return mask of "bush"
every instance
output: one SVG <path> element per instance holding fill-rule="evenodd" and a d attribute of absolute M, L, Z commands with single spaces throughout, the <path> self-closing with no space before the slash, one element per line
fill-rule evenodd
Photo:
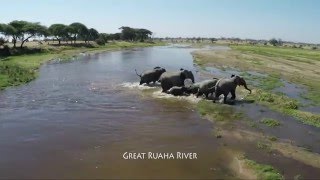
<path fill-rule="evenodd" d="M 105 43 L 106 43 L 104 39 L 100 38 L 96 39 L 95 42 L 99 45 L 105 45 Z"/>
<path fill-rule="evenodd" d="M 318 48 L 314 46 L 313 48 L 312 46 L 312 50 L 316 50 Z"/>
<path fill-rule="evenodd" d="M 7 57 L 5 56 L 10 56 L 11 55 L 10 48 L 6 45 L 5 44 L 3 48 L 0 48 L 0 56 Z"/>

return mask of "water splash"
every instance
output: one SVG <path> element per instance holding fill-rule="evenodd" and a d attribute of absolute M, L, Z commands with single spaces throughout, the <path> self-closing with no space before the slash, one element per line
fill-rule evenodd
<path fill-rule="evenodd" d="M 158 91 L 156 91 L 152 93 L 152 97 L 154 98 L 163 99 L 168 99 L 177 100 L 188 101 L 188 102 L 196 104 L 197 103 L 202 99 L 200 98 L 196 98 L 196 96 L 195 95 L 183 96 L 174 96 L 170 94 L 164 93 L 160 90 Z"/>
<path fill-rule="evenodd" d="M 146 90 L 149 89 L 155 89 L 159 87 L 159 84 L 158 83 L 147 85 L 146 84 L 140 85 L 139 82 L 126 82 L 119 85 L 122 87 L 132 89 Z"/>

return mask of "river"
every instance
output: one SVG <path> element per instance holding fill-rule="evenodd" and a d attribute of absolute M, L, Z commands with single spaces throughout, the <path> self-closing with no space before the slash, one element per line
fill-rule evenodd
<path fill-rule="evenodd" d="M 135 73 L 136 68 L 138 72 L 158 66 L 164 67 L 169 71 L 174 71 L 183 68 L 193 70 L 196 81 L 201 79 L 190 54 L 194 49 L 190 48 L 166 47 L 154 47 L 150 48 L 140 48 L 129 50 L 91 54 L 82 54 L 75 61 L 60 63 L 52 62 L 41 66 L 39 78 L 26 85 L 10 88 L 0 92 L 0 178 L 127 178 L 227 178 L 235 176 L 228 168 L 229 161 L 224 160 L 224 152 L 220 149 L 225 145 L 212 135 L 213 124 L 209 121 L 200 117 L 197 111 L 186 101 L 171 101 L 146 95 L 141 88 L 136 85 L 139 80 Z M 125 152 L 165 152 L 169 153 L 184 152 L 197 153 L 197 159 L 193 160 L 127 160 L 122 157 Z"/>

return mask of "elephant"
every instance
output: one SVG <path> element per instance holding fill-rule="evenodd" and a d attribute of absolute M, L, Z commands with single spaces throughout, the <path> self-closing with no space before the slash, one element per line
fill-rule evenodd
<path fill-rule="evenodd" d="M 165 92 L 174 86 L 178 86 L 179 87 L 184 86 L 184 83 L 185 79 L 191 79 L 191 80 L 194 84 L 194 77 L 191 71 L 182 69 L 184 70 L 182 70 L 175 72 L 164 72 L 160 77 L 159 81 L 161 82 L 162 92 Z"/>
<path fill-rule="evenodd" d="M 209 94 L 213 94 L 215 91 L 215 86 L 218 81 L 217 77 L 212 79 L 208 80 L 205 80 L 201 82 L 199 82 L 199 86 L 198 90 L 196 94 L 197 98 L 200 96 L 202 96 L 204 94 L 207 99 Z"/>
<path fill-rule="evenodd" d="M 187 76 L 187 79 L 191 79 L 192 83 L 195 83 L 194 76 L 192 72 L 193 71 L 186 70 L 182 68 L 180 68 L 180 71 L 182 71 L 186 72 Z"/>
<path fill-rule="evenodd" d="M 188 88 L 184 86 L 180 87 L 176 86 L 174 86 L 167 91 L 166 92 L 166 93 L 171 94 L 175 96 L 190 95 L 186 92 L 188 92 Z"/>
<path fill-rule="evenodd" d="M 140 85 L 142 85 L 144 83 L 149 84 L 151 82 L 155 83 L 155 82 L 159 80 L 160 76 L 165 72 L 166 72 L 166 69 L 162 68 L 157 66 L 157 67 L 153 68 L 155 69 L 145 71 L 141 74 L 140 75 L 138 74 L 136 68 L 135 70 L 136 74 L 141 78 L 140 81 Z"/>
<path fill-rule="evenodd" d="M 242 77 L 238 76 L 232 75 L 231 78 L 223 78 L 218 80 L 215 87 L 215 98 L 213 102 L 215 102 L 216 98 L 217 100 L 222 93 L 224 96 L 224 103 L 226 103 L 226 100 L 229 93 L 233 94 L 232 95 L 231 99 L 234 100 L 236 97 L 235 91 L 237 86 L 241 86 L 243 85 L 251 94 L 251 89 L 247 88 L 246 82 Z"/>

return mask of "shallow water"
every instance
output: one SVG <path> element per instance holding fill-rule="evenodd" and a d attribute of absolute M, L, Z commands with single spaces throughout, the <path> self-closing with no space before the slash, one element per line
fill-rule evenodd
<path fill-rule="evenodd" d="M 75 61 L 64 63 L 52 63 L 42 66 L 39 78 L 24 86 L 10 88 L 0 93 L 0 178 L 126 178 L 130 177 L 141 178 L 228 178 L 234 175 L 227 168 L 229 162 L 224 161 L 224 152 L 219 152 L 223 144 L 212 135 L 213 123 L 201 118 L 193 106 L 198 100 L 193 97 L 174 97 L 160 93 L 160 89 L 156 83 L 153 87 L 139 86 L 134 69 L 139 72 L 158 66 L 165 67 L 169 72 L 183 68 L 193 70 L 197 82 L 200 78 L 196 72 L 190 53 L 192 48 L 156 47 L 79 56 Z M 192 152 L 198 155 L 198 160 L 123 160 L 123 152 L 150 152 L 174 153 L 179 152 Z M 247 146 L 242 142 L 241 150 L 253 153 L 252 148 Z M 269 158 L 263 158 L 266 162 Z"/>

